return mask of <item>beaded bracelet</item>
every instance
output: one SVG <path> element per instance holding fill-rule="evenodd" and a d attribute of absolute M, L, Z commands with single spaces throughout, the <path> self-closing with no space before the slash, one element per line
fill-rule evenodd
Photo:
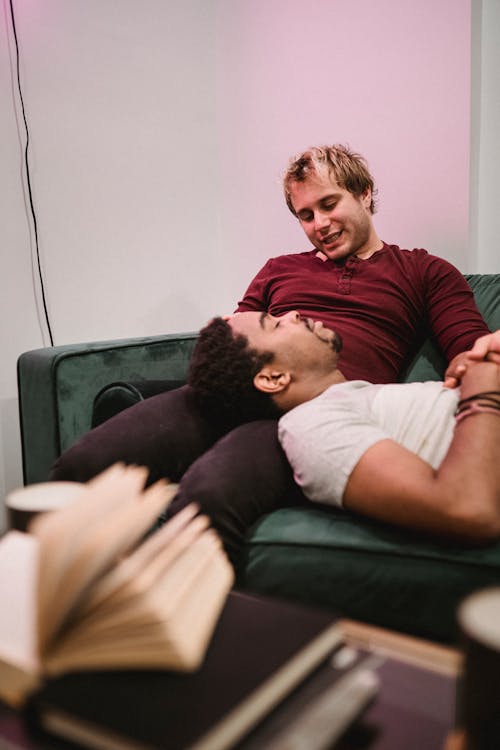
<path fill-rule="evenodd" d="M 485 406 L 474 403 L 467 405 L 460 411 L 455 413 L 455 419 L 457 423 L 458 423 L 467 417 L 479 414 L 480 413 L 491 413 L 500 416 L 500 405 L 496 406 Z"/>
<path fill-rule="evenodd" d="M 492 402 L 495 404 L 500 404 L 500 391 L 488 391 L 472 395 L 466 398 L 459 401 L 457 406 L 459 407 L 472 401 L 479 399 L 483 399 L 487 401 Z"/>
<path fill-rule="evenodd" d="M 500 416 L 500 391 L 489 391 L 476 394 L 459 401 L 457 407 L 455 414 L 455 418 L 457 423 L 466 417 L 475 415 L 481 413 L 491 413 Z"/>

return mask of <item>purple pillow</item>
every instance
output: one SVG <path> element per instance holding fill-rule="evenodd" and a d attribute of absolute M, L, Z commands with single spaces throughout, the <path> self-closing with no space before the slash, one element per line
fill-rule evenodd
<path fill-rule="evenodd" d="M 170 516 L 192 501 L 196 501 L 211 519 L 213 525 L 219 533 L 232 562 L 236 565 L 247 533 L 253 524 L 262 516 L 280 507 L 300 504 L 307 502 L 293 477 L 293 473 L 278 440 L 276 420 L 259 420 L 241 425 L 220 439 L 191 465 L 182 478 L 178 492 L 164 517 Z"/>
<path fill-rule="evenodd" d="M 204 420 L 196 406 L 191 388 L 186 384 L 180 388 L 168 391 L 146 399 L 126 409 L 87 433 L 76 443 L 62 454 L 54 465 L 49 478 L 55 480 L 86 481 L 117 461 L 148 466 L 150 470 L 149 483 L 165 476 L 172 481 L 178 481 L 192 462 L 213 444 L 219 433 Z"/>

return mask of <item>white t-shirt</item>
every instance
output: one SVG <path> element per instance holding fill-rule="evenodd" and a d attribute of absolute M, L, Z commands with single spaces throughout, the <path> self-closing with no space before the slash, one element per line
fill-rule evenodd
<path fill-rule="evenodd" d="M 279 420 L 279 439 L 293 469 L 296 481 L 310 500 L 341 506 L 344 492 L 350 475 L 363 454 L 373 445 L 382 440 L 390 438 L 416 454 L 437 469 L 447 452 L 452 439 L 455 424 L 454 415 L 459 397 L 459 389 L 446 389 L 441 382 L 375 385 L 362 381 L 351 381 L 331 386 L 319 396 L 293 409 Z"/>

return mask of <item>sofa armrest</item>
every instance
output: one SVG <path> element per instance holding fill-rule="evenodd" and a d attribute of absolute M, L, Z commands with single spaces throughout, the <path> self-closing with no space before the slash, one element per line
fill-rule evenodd
<path fill-rule="evenodd" d="M 190 355 L 197 337 L 195 332 L 168 335 L 115 340 L 38 349 L 23 353 L 18 360 L 18 388 L 24 483 L 28 484 L 47 480 L 50 469 L 60 454 L 91 428 L 93 402 L 96 395 L 104 386 L 114 381 L 165 380 L 183 381 L 186 377 Z"/>

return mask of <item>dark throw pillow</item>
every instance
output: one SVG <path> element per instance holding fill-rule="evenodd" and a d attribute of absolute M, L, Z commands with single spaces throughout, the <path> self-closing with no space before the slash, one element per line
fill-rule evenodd
<path fill-rule="evenodd" d="M 86 434 L 76 443 L 62 454 L 54 465 L 49 478 L 55 480 L 86 481 L 117 461 L 146 466 L 150 469 L 149 483 L 165 476 L 172 481 L 178 481 L 193 461 L 212 445 L 220 434 L 204 420 L 196 406 L 191 388 L 186 385 L 180 388 L 152 396 L 126 409 Z"/>
<path fill-rule="evenodd" d="M 221 537 L 227 553 L 236 567 L 248 530 L 261 516 L 278 508 L 307 502 L 294 480 L 292 471 L 278 440 L 276 420 L 261 420 L 239 426 L 220 439 L 191 465 L 182 478 L 178 493 L 164 517 L 170 516 L 192 501 L 199 503 L 202 511 L 208 515 Z"/>

